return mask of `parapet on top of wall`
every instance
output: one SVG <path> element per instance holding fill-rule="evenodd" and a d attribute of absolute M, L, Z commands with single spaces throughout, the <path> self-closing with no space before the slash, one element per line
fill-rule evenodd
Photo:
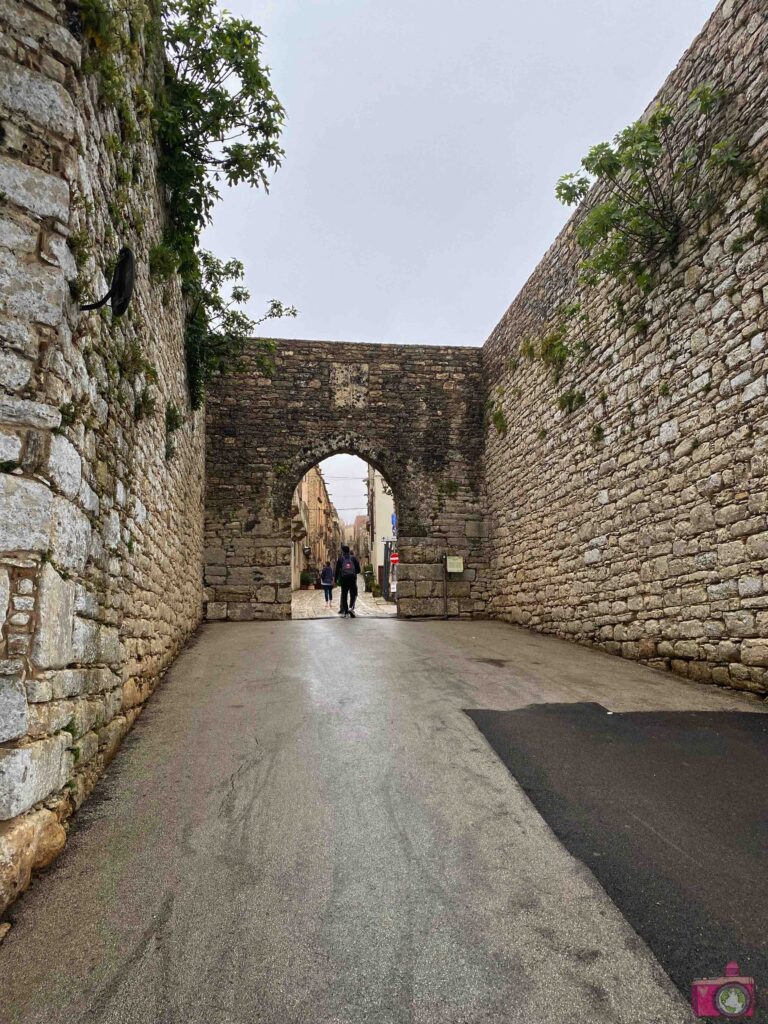
<path fill-rule="evenodd" d="M 745 139 L 756 162 L 756 172 L 737 184 L 721 211 L 683 244 L 674 265 L 666 269 L 659 285 L 626 316 L 615 302 L 622 290 L 605 286 L 585 290 L 578 282 L 581 252 L 574 234 L 579 214 L 569 222 L 489 338 L 483 352 L 487 386 L 506 422 L 506 434 L 492 427 L 486 444 L 491 614 L 699 679 L 765 692 L 768 682 L 768 406 L 766 379 L 768 368 L 768 235 L 754 217 L 768 186 L 768 12 L 762 0 L 725 0 L 662 88 L 660 98 L 680 109 L 696 84 L 713 81 L 730 92 L 727 132 Z M 531 342 L 552 329 L 557 308 L 577 298 L 588 318 L 583 329 L 588 348 L 583 360 L 571 359 L 558 383 L 544 364 L 525 358 Z M 558 408 L 557 398 L 570 392 L 584 397 L 584 404 L 570 412 Z"/>
<path fill-rule="evenodd" d="M 76 8 L 41 0 L 7 0 L 0 7 L 0 507 L 0 910 L 28 882 L 31 868 L 46 864 L 64 844 L 64 820 L 89 792 L 163 670 L 201 617 L 203 418 L 189 411 L 183 351 L 184 312 L 178 284 L 150 280 L 148 251 L 163 233 L 164 203 L 157 184 L 155 143 L 146 101 L 160 78 L 158 59 L 140 24 L 130 25 L 131 52 L 115 56 L 123 80 L 119 104 L 106 101 L 97 76 L 83 74 L 84 47 Z M 107 292 L 106 269 L 123 243 L 133 247 L 137 260 L 136 291 L 126 316 L 114 323 L 108 310 L 79 314 L 78 306 Z M 186 414 L 186 424 L 175 436 L 175 458 L 166 458 L 165 408 L 170 401 Z"/>

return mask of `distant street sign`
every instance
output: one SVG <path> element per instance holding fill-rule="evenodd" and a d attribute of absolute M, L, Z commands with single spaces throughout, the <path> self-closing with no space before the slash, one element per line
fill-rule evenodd
<path fill-rule="evenodd" d="M 390 564 L 399 564 L 399 554 L 396 552 L 392 552 L 390 555 Z"/>

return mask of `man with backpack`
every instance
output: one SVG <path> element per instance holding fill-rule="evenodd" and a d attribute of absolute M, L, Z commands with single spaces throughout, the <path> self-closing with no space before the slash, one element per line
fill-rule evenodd
<path fill-rule="evenodd" d="M 360 566 L 358 560 L 347 545 L 342 545 L 341 554 L 336 563 L 336 577 L 340 584 L 341 590 L 340 609 L 339 614 L 346 616 L 355 617 L 354 609 L 358 593 L 357 582 L 357 577 L 360 572 Z"/>

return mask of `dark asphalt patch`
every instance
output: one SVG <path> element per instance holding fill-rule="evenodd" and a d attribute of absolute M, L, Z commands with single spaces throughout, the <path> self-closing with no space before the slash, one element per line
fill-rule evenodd
<path fill-rule="evenodd" d="M 732 712 L 655 712 L 609 713 L 597 703 L 536 705 L 513 711 L 471 710 L 466 711 L 566 848 L 587 865 L 687 998 L 693 977 L 721 976 L 727 961 L 737 959 L 743 974 L 754 974 L 759 988 L 757 1020 L 768 1021 L 768 714 Z"/>

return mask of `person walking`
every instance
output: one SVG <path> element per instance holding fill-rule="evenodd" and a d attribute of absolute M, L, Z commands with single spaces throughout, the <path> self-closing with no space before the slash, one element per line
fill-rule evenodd
<path fill-rule="evenodd" d="M 333 593 L 334 579 L 334 572 L 330 561 L 326 561 L 320 575 L 321 582 L 324 592 L 326 606 L 331 606 Z"/>
<path fill-rule="evenodd" d="M 341 594 L 339 615 L 355 617 L 354 609 L 358 593 L 357 582 L 357 577 L 360 572 L 360 566 L 358 560 L 350 550 L 349 545 L 343 545 L 336 566 L 336 578 L 340 581 Z"/>

